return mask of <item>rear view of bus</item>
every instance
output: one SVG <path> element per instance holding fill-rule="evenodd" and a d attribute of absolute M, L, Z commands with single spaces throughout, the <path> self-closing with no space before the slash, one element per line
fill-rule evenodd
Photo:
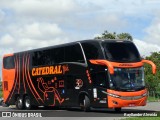
<path fill-rule="evenodd" d="M 156 70 L 156 67 L 154 63 L 150 61 L 146 60 L 142 60 L 136 47 L 133 42 L 129 41 L 109 40 L 111 41 L 103 40 L 100 43 L 101 48 L 103 52 L 105 59 L 96 59 L 90 60 L 91 65 L 90 66 L 94 69 L 95 66 L 105 66 L 105 70 L 103 72 L 102 68 L 99 73 L 98 73 L 94 73 L 94 74 L 98 74 L 92 76 L 97 76 L 99 75 L 101 77 L 97 77 L 97 80 L 95 80 L 95 77 L 93 78 L 93 82 L 96 81 L 96 83 L 100 82 L 99 83 L 98 87 L 94 87 L 93 89 L 94 93 L 94 100 L 97 101 L 97 97 L 99 99 L 99 103 L 107 103 L 107 107 L 109 108 L 113 108 L 117 111 L 120 111 L 122 107 L 142 106 L 146 105 L 147 97 L 147 89 L 145 88 L 144 71 L 144 63 L 147 63 L 151 65 L 153 74 L 155 74 Z M 106 101 L 108 102 L 105 102 L 105 96 L 107 96 Z M 105 78 L 102 78 L 102 76 L 105 76 Z M 103 75 L 101 76 L 100 75 L 101 73 Z"/>
<path fill-rule="evenodd" d="M 12 90 L 12 88 L 15 83 L 14 84 L 15 77 L 15 73 L 16 69 L 15 68 L 15 64 L 13 54 L 8 54 L 4 56 L 3 59 L 2 73 L 3 87 L 2 86 L 3 90 L 3 95 L 4 103 L 8 100 L 10 100 L 11 96 L 13 93 L 11 92 Z"/>

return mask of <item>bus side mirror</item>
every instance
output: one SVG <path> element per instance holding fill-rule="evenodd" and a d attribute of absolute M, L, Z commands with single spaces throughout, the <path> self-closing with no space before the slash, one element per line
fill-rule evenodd
<path fill-rule="evenodd" d="M 148 60 L 142 60 L 143 63 L 146 63 L 151 65 L 152 67 L 152 73 L 155 74 L 156 74 L 156 66 L 152 61 Z"/>
<path fill-rule="evenodd" d="M 114 67 L 113 66 L 109 61 L 105 60 L 90 60 L 91 63 L 94 64 L 104 65 L 107 66 L 110 74 L 114 74 Z"/>

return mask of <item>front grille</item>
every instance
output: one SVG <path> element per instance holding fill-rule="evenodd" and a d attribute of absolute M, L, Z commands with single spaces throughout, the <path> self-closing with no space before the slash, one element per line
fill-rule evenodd
<path fill-rule="evenodd" d="M 143 96 L 121 96 L 120 99 L 127 100 L 135 100 L 143 98 Z"/>

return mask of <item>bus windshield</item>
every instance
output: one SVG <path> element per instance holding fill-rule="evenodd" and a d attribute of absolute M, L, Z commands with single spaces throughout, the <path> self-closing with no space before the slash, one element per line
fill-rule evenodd
<path fill-rule="evenodd" d="M 102 45 L 103 46 L 106 58 L 107 59 L 110 61 L 121 62 L 139 62 L 140 60 L 140 56 L 138 51 L 136 47 L 132 42 L 127 42 L 119 41 L 117 42 L 103 42 Z"/>
<path fill-rule="evenodd" d="M 114 72 L 116 72 L 112 75 L 110 75 L 110 88 L 115 90 L 126 91 L 134 91 L 144 89 L 145 85 L 144 80 L 144 74 L 143 69 L 145 68 L 141 67 L 139 68 L 114 68 Z"/>

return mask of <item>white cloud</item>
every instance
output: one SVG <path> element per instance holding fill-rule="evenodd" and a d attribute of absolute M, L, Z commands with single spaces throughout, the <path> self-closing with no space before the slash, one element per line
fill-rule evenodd
<path fill-rule="evenodd" d="M 99 24 L 102 29 L 103 27 L 103 30 L 107 30 L 105 29 L 107 28 L 112 31 L 116 31 L 117 32 L 123 29 L 127 28 L 128 24 L 129 23 L 118 14 L 117 13 L 111 14 L 113 13 L 109 14 L 110 13 L 106 14 L 105 13 L 102 15 L 100 15 L 95 18 L 96 19 L 95 23 Z"/>
<path fill-rule="evenodd" d="M 136 15 L 140 16 L 147 15 L 153 12 L 153 10 L 159 8 L 160 1 L 156 0 L 137 0 L 139 1 L 131 0 L 127 0 L 129 1 L 123 0 L 106 0 L 108 1 L 102 0 L 84 0 L 86 1 L 78 0 L 82 2 L 81 3 L 89 4 L 93 4 L 99 6 L 99 8 L 103 8 L 101 10 L 105 11 L 107 13 L 113 13 L 113 12 L 129 15 Z M 145 14 L 140 14 L 143 13 Z"/>
<path fill-rule="evenodd" d="M 5 35 L 1 38 L 0 39 L 1 43 L 0 41 L 0 46 L 4 46 L 2 47 L 6 46 L 11 45 L 15 42 L 13 37 L 11 35 L 7 34 Z"/>
<path fill-rule="evenodd" d="M 160 46 L 160 14 L 158 18 L 158 16 L 155 18 L 154 19 L 149 27 L 146 28 L 145 31 L 147 34 L 145 38 L 143 38 L 147 41 L 150 41 L 151 43 L 156 44 Z"/>
<path fill-rule="evenodd" d="M 151 42 L 147 42 L 137 39 L 135 39 L 133 40 L 138 49 L 140 53 L 140 55 L 144 57 L 144 56 L 148 56 L 151 55 L 152 52 L 156 52 L 160 51 L 160 46 L 156 45 L 158 44 L 152 44 Z"/>
<path fill-rule="evenodd" d="M 0 22 L 2 22 L 4 20 L 5 14 L 0 8 Z"/>
<path fill-rule="evenodd" d="M 25 50 L 38 48 L 42 47 L 49 46 L 66 42 L 68 39 L 65 34 L 62 30 L 57 24 L 53 23 L 49 23 L 41 22 L 43 23 L 37 22 L 33 22 L 35 23 L 20 25 L 22 24 L 18 24 L 10 25 L 7 29 L 7 34 L 2 36 L 0 39 L 0 47 L 3 48 L 3 47 L 8 48 L 13 48 L 14 52 L 16 51 L 20 51 Z"/>
<path fill-rule="evenodd" d="M 13 3 L 9 5 L 12 10 L 14 10 L 15 14 L 17 14 L 21 16 L 22 17 L 41 17 L 41 19 L 44 19 L 46 17 L 51 17 L 55 18 L 60 15 L 64 15 L 71 12 L 72 11 L 77 9 L 79 7 L 75 4 L 77 3 L 73 0 L 44 0 L 46 1 L 42 0 L 16 0 L 12 2 Z"/>
<path fill-rule="evenodd" d="M 8 0 L 1 0 L 0 8 L 1 8 L 5 11 L 0 11 L 0 17 L 2 12 L 5 12 L 5 25 L 1 27 L 0 40 L 4 41 L 0 44 L 1 48 L 4 43 L 8 48 L 12 47 L 16 51 L 24 49 L 31 49 L 40 46 L 45 46 L 57 44 L 71 41 L 76 40 L 91 38 L 94 34 L 103 32 L 105 30 L 118 33 L 123 32 L 129 32 L 127 28 L 131 29 L 138 24 L 125 18 L 127 16 L 132 16 L 136 18 L 137 16 L 142 18 L 145 16 L 153 14 L 153 11 L 156 10 L 158 11 L 160 9 L 158 3 L 154 4 L 149 2 L 151 0 L 141 0 L 137 1 L 133 0 L 128 1 L 124 0 L 84 0 L 86 1 L 78 0 L 16 0 L 12 1 Z M 158 44 L 159 35 L 158 31 L 160 31 L 158 25 L 159 18 L 156 23 L 154 20 L 152 25 L 146 29 L 148 36 L 147 35 L 148 41 L 144 39 L 149 44 L 154 38 L 157 44 Z M 6 35 L 10 36 L 10 38 L 6 38 Z M 152 36 L 148 34 L 153 32 Z M 156 30 L 153 29 L 156 28 Z"/>
<path fill-rule="evenodd" d="M 12 30 L 13 29 L 15 29 L 14 27 L 16 27 L 16 32 L 15 30 L 13 33 L 17 36 L 23 38 L 39 39 L 43 39 L 54 38 L 55 36 L 62 35 L 63 33 L 61 29 L 57 24 L 51 23 L 43 23 L 33 22 L 35 23 L 27 24 L 26 24 L 22 26 L 17 27 L 17 26 L 13 26 Z"/>

